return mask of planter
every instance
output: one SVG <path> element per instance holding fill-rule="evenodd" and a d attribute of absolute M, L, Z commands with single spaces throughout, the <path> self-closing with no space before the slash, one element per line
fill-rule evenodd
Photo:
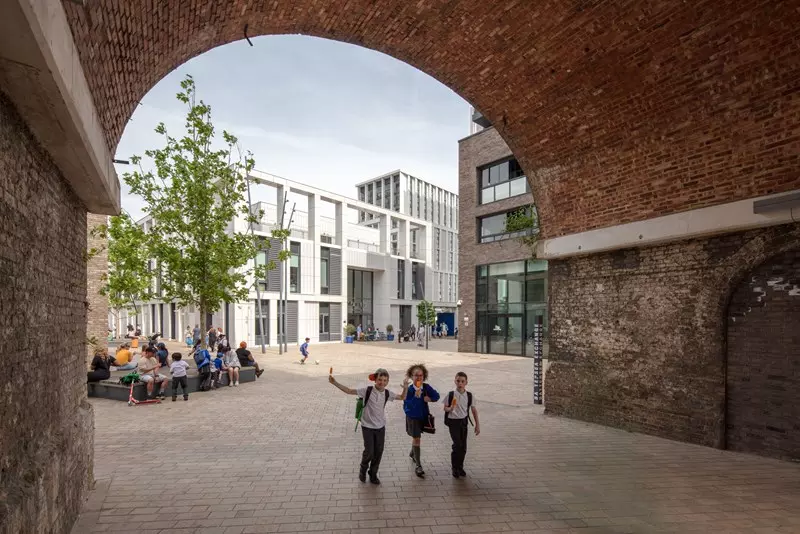
<path fill-rule="evenodd" d="M 346 336 L 345 341 L 345 343 L 353 343 L 353 336 Z"/>
<path fill-rule="evenodd" d="M 387 341 L 394 341 L 395 337 L 393 334 L 387 334 Z"/>

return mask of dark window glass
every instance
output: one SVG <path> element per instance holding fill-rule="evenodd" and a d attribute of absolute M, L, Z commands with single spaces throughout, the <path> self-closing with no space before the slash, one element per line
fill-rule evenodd
<path fill-rule="evenodd" d="M 300 244 L 295 242 L 290 242 L 290 249 L 291 254 L 290 263 L 290 292 L 294 293 L 298 293 L 301 291 L 300 280 Z"/>
<path fill-rule="evenodd" d="M 329 294 L 330 263 L 330 249 L 326 247 L 321 247 L 320 266 L 320 276 L 321 294 Z"/>
<path fill-rule="evenodd" d="M 326 303 L 319 303 L 319 334 L 330 333 L 330 304 Z"/>

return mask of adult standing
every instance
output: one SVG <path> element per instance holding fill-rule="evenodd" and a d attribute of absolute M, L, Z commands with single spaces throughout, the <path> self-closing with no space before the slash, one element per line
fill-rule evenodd
<path fill-rule="evenodd" d="M 91 363 L 91 370 L 87 374 L 87 382 L 98 382 L 102 380 L 106 380 L 110 378 L 110 361 L 107 349 L 96 349 L 94 357 Z"/>
<path fill-rule="evenodd" d="M 215 348 L 217 340 L 217 331 L 215 327 L 211 326 L 207 333 L 208 337 L 208 345 L 209 351 L 213 351 Z"/>
<path fill-rule="evenodd" d="M 199 325 L 200 324 L 196 324 L 192 332 L 192 337 L 193 345 L 196 346 L 199 342 L 201 338 L 201 331 Z"/>

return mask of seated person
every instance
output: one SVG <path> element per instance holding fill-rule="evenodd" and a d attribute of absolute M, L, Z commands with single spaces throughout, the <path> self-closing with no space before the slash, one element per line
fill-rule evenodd
<path fill-rule="evenodd" d="M 168 360 L 169 354 L 164 343 L 157 343 L 157 349 L 156 355 L 159 362 L 162 367 L 168 367 L 169 365 Z"/>
<path fill-rule="evenodd" d="M 139 363 L 140 380 L 146 384 L 148 399 L 153 399 L 154 382 L 160 384 L 159 398 L 165 399 L 165 392 L 169 382 L 169 377 L 157 373 L 161 366 L 157 358 L 153 347 L 148 346 L 144 348 L 141 361 Z"/>
<path fill-rule="evenodd" d="M 133 361 L 133 355 L 130 349 L 130 343 L 123 343 L 114 356 L 112 364 L 116 369 L 114 370 L 133 370 L 138 366 Z"/>
<path fill-rule="evenodd" d="M 236 354 L 242 367 L 246 367 L 253 366 L 255 369 L 255 375 L 258 379 L 264 371 L 261 369 L 249 350 L 247 350 L 247 342 L 241 341 L 239 347 L 236 351 Z"/>
<path fill-rule="evenodd" d="M 87 373 L 87 382 L 98 382 L 102 380 L 106 380 L 110 378 L 110 371 L 109 369 L 111 361 L 108 355 L 107 349 L 101 349 L 103 348 L 95 350 L 95 355 L 91 363 L 91 368 L 92 370 Z"/>
<path fill-rule="evenodd" d="M 236 353 L 224 346 L 220 349 L 220 353 L 222 356 L 223 364 L 223 368 L 227 371 L 229 379 L 229 386 L 239 386 L 239 370 L 241 366 Z"/>

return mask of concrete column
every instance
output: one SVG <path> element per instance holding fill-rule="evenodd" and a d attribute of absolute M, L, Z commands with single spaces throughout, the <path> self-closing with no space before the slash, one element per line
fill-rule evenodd
<path fill-rule="evenodd" d="M 391 218 L 386 215 L 380 215 L 379 226 L 379 252 L 383 254 L 391 254 Z"/>
<path fill-rule="evenodd" d="M 321 234 L 321 222 L 320 218 L 322 198 L 317 194 L 308 196 L 308 239 L 315 242 L 318 242 Z"/>
<path fill-rule="evenodd" d="M 344 204 L 340 202 L 335 204 L 335 244 L 343 246 L 344 240 L 344 215 L 345 213 Z M 343 258 L 344 256 L 344 250 L 343 252 Z"/>

